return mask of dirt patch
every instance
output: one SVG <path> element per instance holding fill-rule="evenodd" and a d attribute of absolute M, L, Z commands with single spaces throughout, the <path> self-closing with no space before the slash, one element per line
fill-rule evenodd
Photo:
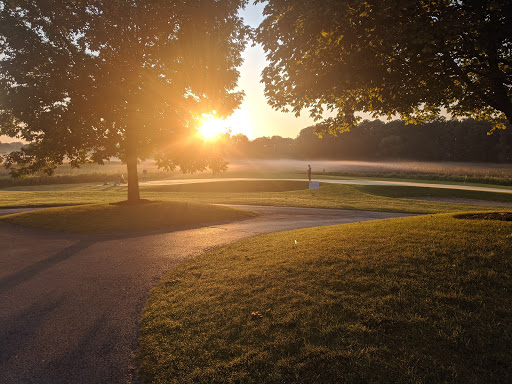
<path fill-rule="evenodd" d="M 406 197 L 407 199 L 416 200 L 428 201 L 437 202 L 441 202 L 457 204 L 478 205 L 499 207 L 503 206 L 504 207 L 512 207 L 512 203 L 504 202 L 497 202 L 493 201 L 472 199 L 458 198 L 429 197 L 425 196 L 426 197 Z"/>
<path fill-rule="evenodd" d="M 476 220 L 489 220 L 508 221 L 512 221 L 512 212 L 491 212 L 489 213 L 484 213 L 464 214 L 456 215 L 453 217 L 459 219 Z"/>

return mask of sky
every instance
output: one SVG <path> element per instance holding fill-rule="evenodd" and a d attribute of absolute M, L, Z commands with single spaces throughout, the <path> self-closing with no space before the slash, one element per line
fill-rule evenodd
<path fill-rule="evenodd" d="M 298 119 L 293 113 L 285 113 L 273 110 L 267 103 L 264 94 L 264 85 L 260 83 L 261 73 L 266 65 L 265 53 L 259 44 L 253 47 L 249 44 L 243 54 L 244 62 L 240 70 L 239 88 L 245 92 L 245 98 L 239 109 L 234 112 L 232 116 L 226 119 L 226 124 L 231 130 L 232 134 L 242 133 L 252 140 L 258 137 L 267 136 L 278 136 L 296 138 L 302 128 L 315 124 L 314 120 L 310 118 L 308 111 L 303 111 Z M 246 23 L 252 27 L 257 27 L 263 19 L 263 13 L 264 3 L 255 5 L 251 3 L 240 13 Z"/>

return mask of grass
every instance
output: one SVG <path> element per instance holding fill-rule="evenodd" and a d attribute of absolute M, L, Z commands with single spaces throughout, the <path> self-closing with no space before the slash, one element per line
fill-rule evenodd
<path fill-rule="evenodd" d="M 152 293 L 143 318 L 138 356 L 141 363 L 141 376 L 147 383 L 288 383 L 391 382 L 395 383 L 456 382 L 510 382 L 512 378 L 512 279 L 512 223 L 500 221 L 459 220 L 445 214 L 351 224 L 270 234 L 242 241 L 201 255 L 174 268 Z"/>
<path fill-rule="evenodd" d="M 419 198 L 423 197 L 436 198 L 452 198 L 477 200 L 512 203 L 512 194 L 465 190 L 433 188 L 425 187 L 403 187 L 391 188 L 387 186 L 381 186 L 370 185 L 358 187 L 360 191 L 371 195 L 395 198 Z"/>
<path fill-rule="evenodd" d="M 512 179 L 508 176 L 502 176 L 480 175 L 471 176 L 455 174 L 443 174 L 419 173 L 419 174 L 403 172 L 334 172 L 327 175 L 330 176 L 337 176 L 363 179 L 382 180 L 382 179 L 398 181 L 405 181 L 429 183 L 436 183 L 449 184 L 464 185 L 487 186 L 491 185 L 496 186 L 508 186 L 512 185 Z"/>
<path fill-rule="evenodd" d="M 20 225 L 76 233 L 104 233 L 152 230 L 181 226 L 191 226 L 214 222 L 237 220 L 253 217 L 257 214 L 250 211 L 234 209 L 227 207 L 185 202 L 158 202 L 154 201 L 139 205 L 97 204 L 53 208 L 9 215 L 0 217 L 0 220 Z"/>
<path fill-rule="evenodd" d="M 398 194 L 402 197 L 417 197 L 416 187 L 401 187 L 391 186 L 378 189 L 366 188 L 369 186 L 321 184 L 320 190 L 299 190 L 283 192 L 251 193 L 222 193 L 210 192 L 206 184 L 203 188 L 203 192 L 193 192 L 182 194 L 168 191 L 167 198 L 178 199 L 184 198 L 196 201 L 208 201 L 227 204 L 245 204 L 306 207 L 348 209 L 412 213 L 438 213 L 465 210 L 481 210 L 483 206 L 462 204 L 444 203 L 398 198 L 386 195 Z M 493 199 L 492 193 L 473 192 L 459 194 L 467 198 L 480 200 Z M 496 193 L 495 198 L 501 202 L 512 202 L 512 195 Z M 439 189 L 437 193 L 439 197 L 445 196 L 450 197 L 458 196 L 456 192 L 449 190 L 444 191 Z M 165 193 L 165 186 L 161 186 L 160 193 Z"/>
<path fill-rule="evenodd" d="M 347 185 L 322 184 L 319 190 L 296 189 L 305 183 L 300 181 L 263 180 L 258 182 L 250 181 L 222 181 L 189 185 L 172 185 L 150 186 L 141 185 L 141 197 L 152 200 L 194 202 L 228 204 L 244 204 L 307 207 L 351 209 L 411 213 L 439 213 L 465 210 L 470 211 L 481 210 L 482 206 L 476 204 L 472 205 L 415 200 L 407 199 L 407 197 L 417 197 L 423 195 L 441 197 L 457 197 L 504 202 L 512 202 L 512 194 L 413 187 Z M 41 207 L 101 203 L 110 203 L 126 199 L 126 186 L 115 187 L 111 185 L 86 184 L 82 185 L 65 185 L 18 187 L 0 190 L 0 207 Z"/>
<path fill-rule="evenodd" d="M 188 184 L 161 185 L 149 186 L 143 186 L 145 192 L 183 192 L 234 193 L 269 192 L 279 192 L 309 189 L 307 181 L 279 180 L 225 180 L 227 181 L 205 182 L 196 182 Z"/>

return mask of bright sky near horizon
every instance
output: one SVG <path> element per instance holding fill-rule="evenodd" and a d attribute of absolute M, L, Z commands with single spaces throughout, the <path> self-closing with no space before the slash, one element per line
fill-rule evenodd
<path fill-rule="evenodd" d="M 252 140 L 258 137 L 267 136 L 278 136 L 295 138 L 303 128 L 315 124 L 314 120 L 310 118 L 308 111 L 303 111 L 298 119 L 293 113 L 285 113 L 273 110 L 267 103 L 264 94 L 264 86 L 261 82 L 261 73 L 266 65 L 265 55 L 263 49 L 259 44 L 253 47 L 250 43 L 243 54 L 244 62 L 240 70 L 239 88 L 245 91 L 245 98 L 239 109 L 226 119 L 226 126 L 230 127 L 232 134 L 242 133 Z M 252 27 L 257 27 L 263 19 L 263 12 L 264 4 L 259 3 L 255 6 L 250 2 L 241 14 L 246 23 Z"/>

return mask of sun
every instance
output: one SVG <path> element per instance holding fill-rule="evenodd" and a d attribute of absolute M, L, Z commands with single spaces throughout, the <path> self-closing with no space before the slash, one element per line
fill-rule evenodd
<path fill-rule="evenodd" d="M 231 115 L 226 118 L 219 118 L 216 112 L 208 113 L 203 113 L 199 118 L 198 135 L 205 141 L 214 141 L 222 135 L 228 133 L 231 135 L 242 134 L 247 136 L 251 136 L 253 129 L 249 111 L 244 108 L 237 110 Z"/>
<path fill-rule="evenodd" d="M 203 115 L 201 119 L 202 120 L 200 124 L 199 131 L 199 135 L 205 140 L 212 140 L 221 134 L 227 131 L 226 125 L 224 120 L 216 118 L 215 115 Z"/>

